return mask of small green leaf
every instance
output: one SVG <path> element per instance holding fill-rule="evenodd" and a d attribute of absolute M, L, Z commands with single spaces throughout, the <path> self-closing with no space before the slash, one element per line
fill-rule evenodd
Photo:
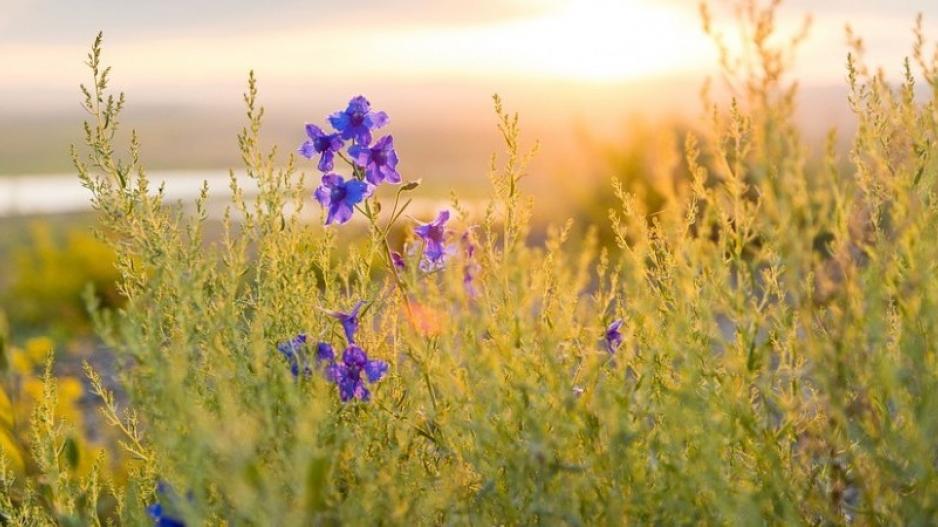
<path fill-rule="evenodd" d="M 77 469 L 80 459 L 79 448 L 74 438 L 69 437 L 65 440 L 64 447 L 64 451 L 65 457 L 69 465 L 73 469 Z"/>

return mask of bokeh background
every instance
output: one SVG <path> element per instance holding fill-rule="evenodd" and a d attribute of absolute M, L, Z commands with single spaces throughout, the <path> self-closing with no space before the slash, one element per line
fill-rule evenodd
<path fill-rule="evenodd" d="M 537 199 L 536 220 L 556 220 L 570 215 L 603 221 L 611 177 L 621 178 L 653 200 L 656 179 L 680 162 L 681 139 L 703 118 L 698 92 L 706 77 L 714 77 L 719 97 L 718 54 L 702 30 L 696 0 L 364 0 L 340 2 L 318 0 L 129 2 L 120 0 L 0 0 L 0 305 L 17 341 L 48 334 L 66 347 L 89 328 L 80 294 L 90 281 L 103 301 L 118 303 L 108 251 L 91 235 L 88 196 L 72 172 L 67 146 L 81 140 L 80 84 L 89 80 L 84 58 L 97 31 L 105 32 L 105 61 L 113 67 L 113 86 L 129 94 L 122 127 L 137 130 L 152 180 L 165 180 L 173 198 L 193 197 L 204 178 L 224 200 L 226 171 L 239 165 L 236 135 L 242 124 L 241 96 L 249 69 L 255 69 L 267 115 L 265 139 L 289 152 L 303 140 L 303 125 L 342 107 L 352 95 L 364 94 L 390 115 L 405 179 L 424 179 L 423 196 L 444 200 L 452 189 L 469 201 L 486 196 L 489 155 L 499 149 L 490 95 L 500 93 L 510 110 L 520 112 L 525 137 L 542 145 L 525 183 Z M 791 76 L 800 80 L 798 119 L 815 153 L 829 127 L 837 126 L 846 147 L 852 123 L 845 95 L 846 23 L 865 39 L 869 63 L 898 78 L 913 41 L 910 29 L 918 12 L 923 14 L 927 34 L 938 35 L 938 3 L 925 0 L 790 0 L 783 5 L 778 23 L 784 33 L 795 34 L 809 13 L 813 24 Z M 731 50 L 736 36 L 732 9 L 720 1 L 710 3 Z"/>

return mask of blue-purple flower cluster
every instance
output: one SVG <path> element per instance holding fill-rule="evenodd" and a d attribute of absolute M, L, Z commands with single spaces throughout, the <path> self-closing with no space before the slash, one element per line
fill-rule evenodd
<path fill-rule="evenodd" d="M 372 132 L 387 125 L 389 118 L 384 111 L 372 111 L 370 103 L 363 95 L 351 99 L 345 110 L 337 111 L 327 118 L 334 131 L 330 134 L 313 124 L 306 124 L 307 139 L 297 150 L 307 160 L 319 155 L 318 168 L 323 174 L 321 184 L 314 193 L 315 198 L 326 210 L 326 225 L 334 223 L 343 224 L 352 217 L 355 207 L 371 195 L 377 185 L 384 183 L 396 184 L 401 182 L 401 177 L 397 170 L 398 159 L 391 135 L 385 135 L 372 144 Z M 334 158 L 338 155 L 353 168 L 353 176 L 347 180 L 341 175 L 334 173 Z M 347 155 L 342 153 L 347 141 L 351 143 L 347 150 Z"/>
<path fill-rule="evenodd" d="M 331 311 L 330 315 L 337 319 L 342 326 L 347 345 L 339 358 L 330 342 L 319 342 L 316 347 L 315 366 L 323 371 L 326 378 L 337 386 L 341 402 L 346 402 L 356 399 L 368 402 L 371 394 L 367 385 L 380 381 L 389 370 L 389 365 L 385 361 L 369 359 L 366 352 L 356 343 L 356 334 L 360 325 L 359 314 L 364 302 L 359 302 L 348 312 Z M 296 378 L 302 375 L 306 377 L 311 376 L 314 369 L 307 358 L 305 351 L 307 336 L 302 333 L 292 339 L 277 345 L 278 350 L 286 359 L 290 367 L 291 374 Z"/>
<path fill-rule="evenodd" d="M 449 231 L 445 228 L 450 216 L 448 209 L 440 212 L 434 221 L 419 225 L 414 230 L 415 234 L 424 241 L 422 258 L 419 266 L 422 271 L 429 272 L 441 269 L 444 265 L 446 258 L 455 253 L 455 247 L 446 244 Z"/>
<path fill-rule="evenodd" d="M 180 499 L 176 493 L 166 482 L 158 482 L 156 491 L 157 501 L 151 504 L 147 508 L 147 514 L 153 522 L 153 525 L 157 527 L 186 527 L 185 522 L 175 516 L 175 513 L 170 512 L 168 508 L 174 509 L 178 508 Z M 191 492 L 188 496 L 190 502 L 192 499 Z M 164 506 L 164 501 L 169 507 Z"/>

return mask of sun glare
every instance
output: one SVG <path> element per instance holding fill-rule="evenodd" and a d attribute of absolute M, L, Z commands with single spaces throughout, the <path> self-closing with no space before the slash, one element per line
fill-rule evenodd
<path fill-rule="evenodd" d="M 687 13 L 641 0 L 570 0 L 536 17 L 458 30 L 447 30 L 447 34 L 423 34 L 413 43 L 415 48 L 432 41 L 449 43 L 444 61 L 451 67 L 480 69 L 491 73 L 548 76 L 573 80 L 614 81 L 689 69 L 703 60 L 706 47 L 694 18 Z"/>
<path fill-rule="evenodd" d="M 648 3 L 629 0 L 571 0 L 568 4 L 550 15 L 517 24 L 517 39 L 512 39 L 518 53 L 525 56 L 530 67 L 543 73 L 589 80 L 614 80 L 644 76 L 691 67 L 699 47 L 699 30 L 681 14 L 666 8 L 656 7 Z"/>

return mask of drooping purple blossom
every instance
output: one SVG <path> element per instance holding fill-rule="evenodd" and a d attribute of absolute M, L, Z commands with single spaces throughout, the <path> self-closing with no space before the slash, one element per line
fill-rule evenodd
<path fill-rule="evenodd" d="M 185 523 L 167 514 L 164 510 L 162 504 L 158 503 L 154 503 L 147 507 L 147 512 L 149 516 L 153 521 L 153 525 L 157 527 L 186 527 Z"/>
<path fill-rule="evenodd" d="M 184 527 L 187 525 L 181 520 L 176 518 L 166 511 L 162 502 L 167 501 L 171 505 L 179 499 L 176 493 L 167 483 L 160 481 L 157 485 L 157 497 L 158 501 L 152 504 L 147 507 L 147 513 L 156 527 Z M 192 497 L 190 493 L 189 498 L 191 502 Z"/>
<path fill-rule="evenodd" d="M 360 95 L 351 99 L 346 109 L 334 113 L 328 118 L 331 125 L 340 133 L 343 139 L 352 139 L 356 144 L 367 145 L 371 143 L 372 137 L 371 130 L 383 127 L 389 120 L 388 116 L 384 111 L 373 112 L 370 108 L 370 102 L 364 97 Z"/>
<path fill-rule="evenodd" d="M 606 349 L 610 354 L 614 354 L 623 341 L 623 336 L 620 330 L 623 322 L 620 318 L 614 321 L 607 327 L 603 337 L 603 343 Z"/>
<path fill-rule="evenodd" d="M 336 311 L 331 311 L 327 313 L 340 321 L 343 328 L 347 341 L 350 345 L 355 343 L 355 335 L 359 327 L 360 323 L 358 315 L 364 303 L 363 301 L 358 301 L 351 311 L 347 313 Z"/>
<path fill-rule="evenodd" d="M 392 251 L 390 254 L 391 258 L 391 262 L 395 269 L 399 271 L 403 271 L 406 267 L 406 263 L 404 258 L 400 253 L 396 251 Z"/>
<path fill-rule="evenodd" d="M 420 225 L 415 228 L 415 232 L 424 242 L 423 258 L 420 264 L 420 269 L 426 272 L 435 270 L 442 267 L 447 256 L 453 253 L 453 248 L 445 245 L 447 231 L 445 226 L 450 216 L 449 211 L 445 210 L 440 212 L 435 220 L 429 223 Z"/>
<path fill-rule="evenodd" d="M 301 333 L 289 341 L 279 343 L 276 348 L 285 358 L 289 364 L 291 373 L 294 378 L 298 377 L 302 369 L 304 375 L 309 375 L 311 371 L 309 367 L 308 362 L 303 352 L 307 340 L 307 336 L 303 333 Z"/>
<path fill-rule="evenodd" d="M 389 366 L 385 361 L 375 360 L 369 360 L 364 350 L 353 344 L 346 348 L 340 361 L 334 361 L 326 367 L 326 375 L 329 380 L 335 383 L 338 388 L 341 401 L 347 402 L 355 398 L 367 402 L 370 398 L 370 391 L 365 383 L 376 383 L 387 373 Z M 362 379 L 362 373 L 366 375 Z"/>
<path fill-rule="evenodd" d="M 401 177 L 396 169 L 398 158 L 393 146 L 393 137 L 389 135 L 381 138 L 372 146 L 357 144 L 349 148 L 349 153 L 356 165 L 363 169 L 367 180 L 374 185 L 378 185 L 384 182 L 396 184 L 401 182 Z"/>
<path fill-rule="evenodd" d="M 465 292 L 470 298 L 474 298 L 478 296 L 478 290 L 475 284 L 475 278 L 480 268 L 474 257 L 477 247 L 473 242 L 470 235 L 471 230 L 467 230 L 461 238 L 465 254 L 465 263 L 463 267 L 463 283 Z"/>
<path fill-rule="evenodd" d="M 323 172 L 328 172 L 332 170 L 334 166 L 334 155 L 343 147 L 344 143 L 339 133 L 328 134 L 321 130 L 318 126 L 311 124 L 306 124 L 305 127 L 309 139 L 304 142 L 298 149 L 299 153 L 310 160 L 315 154 L 320 154 L 320 159 L 318 163 L 318 169 Z"/>
<path fill-rule="evenodd" d="M 365 182 L 353 179 L 346 182 L 342 176 L 335 174 L 327 174 L 322 177 L 322 182 L 315 192 L 315 198 L 327 211 L 326 226 L 335 223 L 342 224 L 347 222 L 352 216 L 355 205 L 361 202 L 372 193 L 373 187 Z"/>

